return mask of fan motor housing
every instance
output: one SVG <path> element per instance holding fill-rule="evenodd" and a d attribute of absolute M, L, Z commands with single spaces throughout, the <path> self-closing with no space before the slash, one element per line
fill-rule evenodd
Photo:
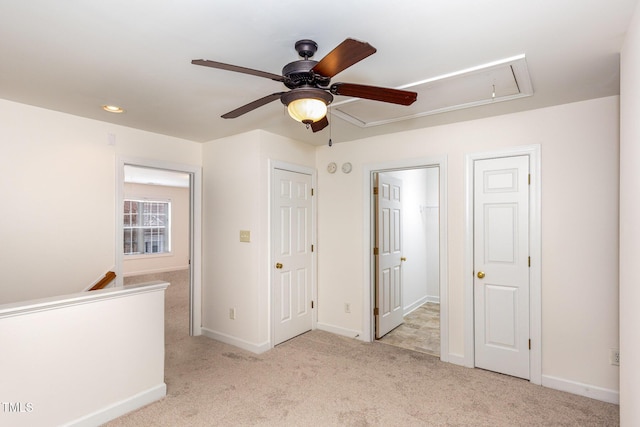
<path fill-rule="evenodd" d="M 302 60 L 292 62 L 283 67 L 282 74 L 284 77 L 284 83 L 288 88 L 292 89 L 305 86 L 328 86 L 331 78 L 322 76 L 311 71 L 318 62 L 313 60 L 304 59 Z"/>

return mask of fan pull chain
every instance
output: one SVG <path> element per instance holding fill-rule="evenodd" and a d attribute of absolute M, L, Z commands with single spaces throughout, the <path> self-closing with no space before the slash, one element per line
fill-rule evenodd
<path fill-rule="evenodd" d="M 329 124 L 329 139 L 328 146 L 331 147 L 333 146 L 331 135 L 332 137 L 332 131 L 331 133 L 332 127 L 332 122 L 333 122 L 331 114 L 331 107 L 329 107 L 328 109 L 329 119 L 330 117 Z"/>

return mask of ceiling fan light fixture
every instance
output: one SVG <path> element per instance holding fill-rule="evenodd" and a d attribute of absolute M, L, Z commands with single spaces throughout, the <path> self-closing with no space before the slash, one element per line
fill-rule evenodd
<path fill-rule="evenodd" d="M 290 116 L 297 121 L 308 125 L 318 121 L 325 117 L 327 113 L 327 107 L 333 100 L 333 96 L 329 93 L 321 89 L 315 88 L 298 88 L 286 93 L 282 95 L 281 100 L 283 104 L 287 105 L 287 109 Z"/>
<path fill-rule="evenodd" d="M 327 106 L 324 101 L 312 98 L 302 98 L 290 102 L 288 106 L 288 114 L 295 120 L 307 124 L 313 123 L 325 117 L 327 112 Z"/>
<path fill-rule="evenodd" d="M 328 106 L 333 100 L 333 95 L 342 95 L 402 105 L 409 105 L 416 101 L 418 93 L 388 88 L 346 83 L 329 84 L 334 76 L 376 52 L 374 47 L 365 42 L 347 38 L 319 61 L 309 59 L 317 52 L 317 43 L 307 39 L 298 41 L 294 47 L 302 59 L 284 65 L 281 75 L 215 61 L 200 59 L 191 60 L 192 64 L 252 75 L 283 83 L 290 91 L 272 93 L 242 106 L 222 115 L 223 119 L 233 119 L 279 99 L 287 107 L 289 115 L 295 120 L 303 123 L 315 133 L 329 126 L 329 122 L 326 117 Z"/>

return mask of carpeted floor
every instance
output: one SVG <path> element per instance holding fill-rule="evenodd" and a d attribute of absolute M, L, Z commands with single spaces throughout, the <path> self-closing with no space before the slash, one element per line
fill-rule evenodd
<path fill-rule="evenodd" d="M 188 337 L 188 318 L 184 311 L 189 287 L 175 284 L 167 290 L 166 375 L 168 394 L 166 398 L 111 422 L 110 426 L 470 426 L 619 426 L 619 410 L 618 406 L 530 384 L 526 381 L 477 369 L 470 369 L 442 362 L 430 355 L 379 343 L 367 343 L 321 331 L 312 331 L 286 342 L 267 352 L 258 355 L 203 337 Z"/>

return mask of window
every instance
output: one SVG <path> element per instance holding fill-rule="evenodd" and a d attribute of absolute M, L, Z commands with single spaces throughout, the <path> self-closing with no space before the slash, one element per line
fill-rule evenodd
<path fill-rule="evenodd" d="M 124 254 L 128 255 L 170 253 L 170 230 L 169 226 L 171 203 L 167 201 L 157 201 L 124 199 Z"/>

